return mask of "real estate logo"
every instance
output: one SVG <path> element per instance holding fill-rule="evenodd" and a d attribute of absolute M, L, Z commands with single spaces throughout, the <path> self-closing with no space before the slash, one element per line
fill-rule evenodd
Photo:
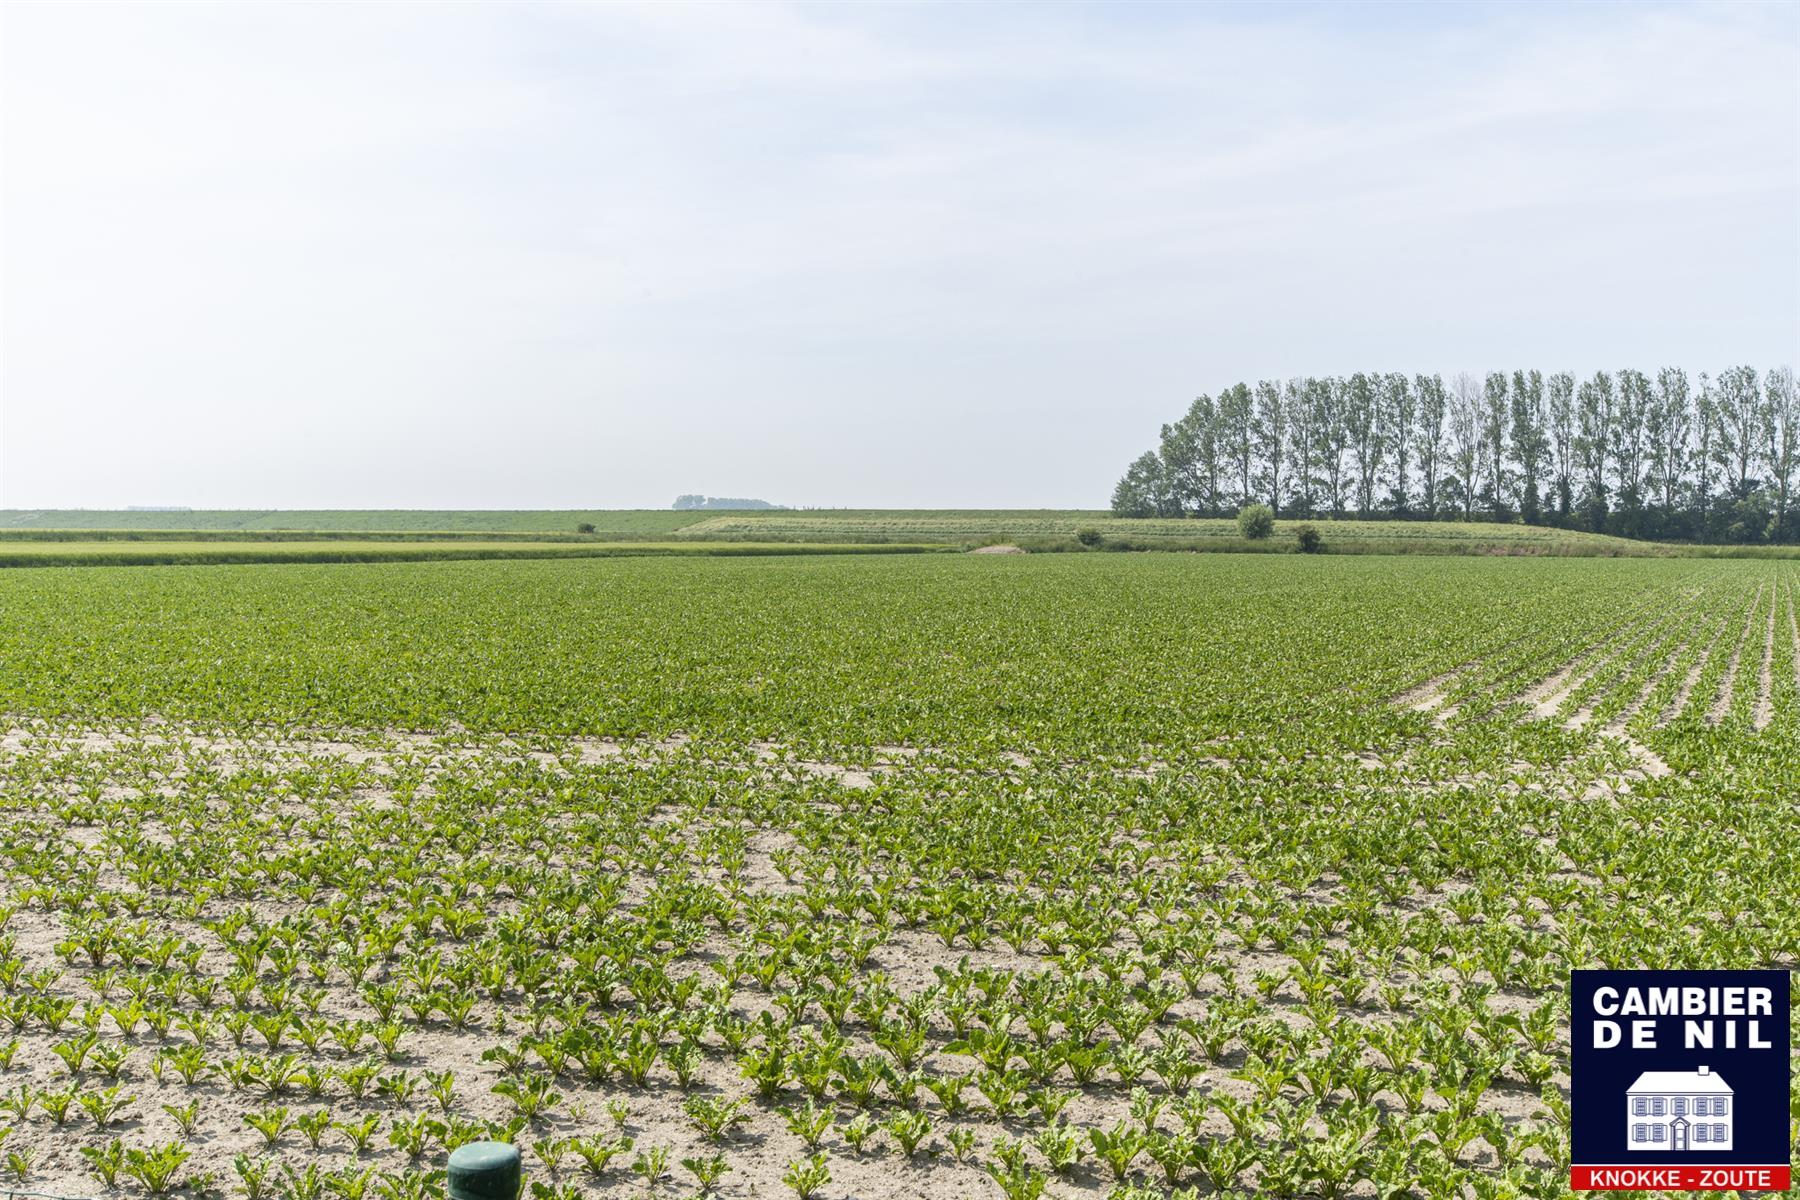
<path fill-rule="evenodd" d="M 1572 1162 L 1570 1187 L 1575 1190 L 1788 1190 L 1791 1177 L 1789 1154 L 1789 977 L 1786 971 L 1592 971 L 1572 973 Z"/>

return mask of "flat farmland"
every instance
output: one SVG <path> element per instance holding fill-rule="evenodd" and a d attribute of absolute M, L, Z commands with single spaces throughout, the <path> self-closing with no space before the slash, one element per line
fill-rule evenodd
<path fill-rule="evenodd" d="M 433 510 L 416 509 L 362 510 L 337 509 L 321 510 L 188 510 L 0 509 L 0 529 L 26 530 L 171 531 L 221 531 L 247 534 L 303 531 L 376 532 L 521 532 L 528 533 L 573 532 L 581 522 L 593 524 L 600 533 L 647 536 L 666 535 L 712 514 L 702 511 L 644 510 Z"/>
<path fill-rule="evenodd" d="M 1781 561 L 1141 555 L 698 558 L 90 569 L 0 574 L 0 1046 L 6 1165 L 22 1186 L 75 1195 L 210 1189 L 250 1197 L 414 1200 L 438 1192 L 447 1149 L 478 1137 L 516 1141 L 539 1200 L 618 1194 L 863 1197 L 1451 1196 L 1560 1196 L 1567 1181 L 1567 972 L 1572 966 L 1793 967 L 1800 942 L 1798 566 Z"/>
<path fill-rule="evenodd" d="M 282 536 L 181 538 L 122 535 L 103 538 L 90 537 L 9 539 L 0 536 L 0 567 L 195 565 L 221 565 L 259 563 L 354 563 L 553 558 L 563 559 L 669 555 L 696 556 L 887 553 L 943 549 L 930 544 L 776 541 L 615 541 L 568 538 L 540 541 L 516 537 L 464 537 L 315 538 Z"/>

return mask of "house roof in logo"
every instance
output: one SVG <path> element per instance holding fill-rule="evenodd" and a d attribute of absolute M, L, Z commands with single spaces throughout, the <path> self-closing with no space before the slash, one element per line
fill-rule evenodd
<path fill-rule="evenodd" d="M 1642 1073 L 1628 1090 L 1628 1094 L 1644 1092 L 1659 1093 L 1701 1093 L 1733 1095 L 1733 1089 L 1719 1076 L 1702 1067 L 1696 1071 L 1650 1071 Z"/>

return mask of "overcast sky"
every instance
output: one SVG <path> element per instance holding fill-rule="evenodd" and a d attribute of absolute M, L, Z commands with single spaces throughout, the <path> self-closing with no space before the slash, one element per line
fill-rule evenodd
<path fill-rule="evenodd" d="M 1391 6 L 579 4 L 31 4 L 0 4 L 4 140 L 0 147 L 0 507 L 663 507 L 688 490 L 824 506 L 1103 506 L 1123 465 L 1198 393 L 1259 376 L 1379 371 L 1792 363 L 1800 337 L 1800 4 Z"/>

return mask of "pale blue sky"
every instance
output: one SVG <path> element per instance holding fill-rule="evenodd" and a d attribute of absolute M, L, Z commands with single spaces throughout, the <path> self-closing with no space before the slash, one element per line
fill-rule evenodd
<path fill-rule="evenodd" d="M 1800 340 L 1800 5 L 1732 5 L 526 5 L 39 5 L 1 5 L 0 506 L 661 507 L 685 491 L 851 506 L 1102 506 L 1121 467 L 1198 393 L 1257 376 L 1345 372 L 1791 363 Z"/>

